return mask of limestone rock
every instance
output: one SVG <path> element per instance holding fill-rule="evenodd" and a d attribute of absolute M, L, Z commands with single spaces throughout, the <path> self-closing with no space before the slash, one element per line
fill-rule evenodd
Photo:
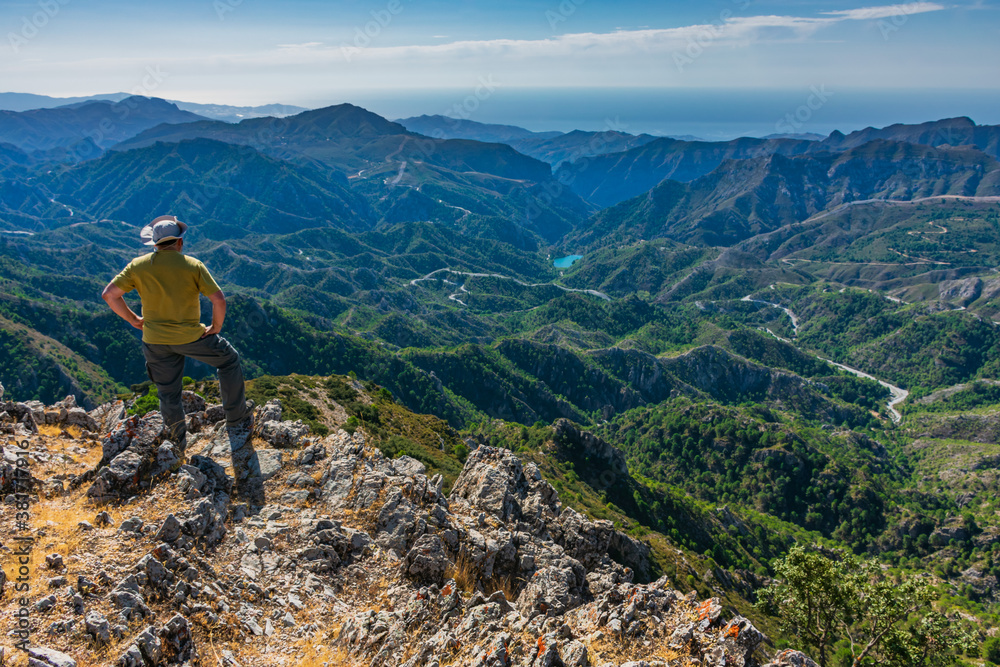
<path fill-rule="evenodd" d="M 127 499 L 150 485 L 151 478 L 157 471 L 158 456 L 166 434 L 162 418 L 158 412 L 150 412 L 141 419 L 132 418 L 121 423 L 102 440 L 103 456 L 93 484 L 86 494 L 98 502 Z"/>
<path fill-rule="evenodd" d="M 204 398 L 192 391 L 184 390 L 181 397 L 183 410 L 185 414 L 189 414 L 197 412 L 203 412 L 206 408 L 206 402 Z"/>
<path fill-rule="evenodd" d="M 419 461 L 409 456 L 404 455 L 397 458 L 393 459 L 392 463 L 397 472 L 403 475 L 411 476 L 418 475 L 422 475 L 426 473 L 426 466 Z"/>
<path fill-rule="evenodd" d="M 271 421 L 280 422 L 282 417 L 282 407 L 280 399 L 273 398 L 257 411 L 256 419 L 259 423 L 263 423 Z"/>
<path fill-rule="evenodd" d="M 292 421 L 273 421 L 261 421 L 260 436 L 275 447 L 284 448 L 293 448 L 299 445 L 301 439 L 309 433 L 309 427 L 300 420 Z"/>
<path fill-rule="evenodd" d="M 551 613 L 559 616 L 581 604 L 583 599 L 586 571 L 578 561 L 567 558 L 564 566 L 547 566 L 535 572 L 517 599 L 517 607 L 522 616 L 530 618 L 539 614 L 545 615 Z"/>
<path fill-rule="evenodd" d="M 781 650 L 775 657 L 773 661 L 766 664 L 764 667 L 818 667 L 817 663 L 804 654 L 798 651 L 789 649 Z"/>
<path fill-rule="evenodd" d="M 73 658 L 66 654 L 49 648 L 37 647 L 32 647 L 28 649 L 28 663 L 29 667 L 76 667 L 77 663 Z"/>
<path fill-rule="evenodd" d="M 95 611 L 90 611 L 85 618 L 85 632 L 91 636 L 96 644 L 100 646 L 107 644 L 111 638 L 110 626 L 106 618 L 101 614 Z"/>
<path fill-rule="evenodd" d="M 251 466 L 255 466 L 262 480 L 266 481 L 272 478 L 279 473 L 283 463 L 284 455 L 281 451 L 274 449 L 260 449 L 255 451 L 256 461 L 251 457 Z"/>
<path fill-rule="evenodd" d="M 419 582 L 428 583 L 443 583 L 446 571 L 451 563 L 444 545 L 439 536 L 425 534 L 417 540 L 406 556 L 403 561 L 403 567 L 407 575 Z"/>

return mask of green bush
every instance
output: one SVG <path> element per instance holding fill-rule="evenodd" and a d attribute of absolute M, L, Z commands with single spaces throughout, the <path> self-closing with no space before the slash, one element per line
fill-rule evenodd
<path fill-rule="evenodd" d="M 154 410 L 159 410 L 158 388 L 150 383 L 147 387 L 147 392 L 144 396 L 138 397 L 128 411 L 129 415 L 137 415 L 141 417 Z"/>
<path fill-rule="evenodd" d="M 989 662 L 995 664 L 1000 664 L 1000 637 L 991 637 L 983 644 L 982 651 L 982 657 Z"/>

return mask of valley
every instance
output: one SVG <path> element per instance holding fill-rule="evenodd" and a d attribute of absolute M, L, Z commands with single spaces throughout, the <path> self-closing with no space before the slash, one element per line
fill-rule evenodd
<path fill-rule="evenodd" d="M 958 118 L 827 136 L 702 142 L 614 132 L 542 133 L 433 116 L 392 121 L 350 104 L 232 123 L 193 115 L 165 101 L 139 97 L 62 109 L 7 112 L 0 120 L 0 372 L 7 401 L 55 403 L 68 395 L 88 410 L 114 400 L 153 405 L 138 336 L 104 306 L 100 290 L 141 248 L 137 229 L 166 211 L 191 224 L 184 250 L 205 262 L 229 299 L 224 335 L 239 349 L 256 400 L 278 399 L 321 438 L 349 424 L 390 461 L 404 455 L 437 474 L 448 491 L 480 446 L 537 466 L 566 505 L 649 546 L 651 571 L 682 591 L 723 598 L 786 647 L 775 619 L 751 606 L 779 560 L 798 544 L 876 559 L 886 573 L 924 577 L 941 596 L 941 610 L 969 622 L 981 643 L 1000 629 L 1000 514 L 993 477 L 1000 426 L 1000 157 L 997 128 Z M 183 371 L 198 392 L 213 397 L 212 369 L 192 362 Z M 130 117 L 99 142 L 87 137 L 93 123 L 122 114 Z M 955 655 L 953 664 L 983 665 L 979 657 Z M 314 407 L 327 394 L 342 408 Z"/>

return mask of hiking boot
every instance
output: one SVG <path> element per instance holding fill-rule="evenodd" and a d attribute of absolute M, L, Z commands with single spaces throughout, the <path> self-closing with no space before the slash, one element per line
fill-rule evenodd
<path fill-rule="evenodd" d="M 230 429 L 244 429 L 249 433 L 253 426 L 254 418 L 254 410 L 257 404 L 251 399 L 246 401 L 246 409 L 243 418 L 234 422 L 227 421 L 226 426 Z"/>

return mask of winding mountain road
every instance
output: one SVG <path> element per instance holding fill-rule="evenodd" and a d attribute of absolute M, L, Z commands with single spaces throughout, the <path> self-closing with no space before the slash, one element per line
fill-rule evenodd
<path fill-rule="evenodd" d="M 909 394 L 908 391 L 884 381 L 874 377 L 859 370 L 833 361 L 817 355 L 816 357 L 834 366 L 860 377 L 875 381 L 879 384 L 889 389 L 890 393 L 890 399 L 887 403 L 887 408 L 894 423 L 900 423 L 902 416 L 895 408 L 896 405 L 905 401 Z"/>
<path fill-rule="evenodd" d="M 901 413 L 894 408 L 897 404 L 904 402 L 910 393 L 906 390 L 879 379 L 860 370 L 814 354 L 816 358 L 857 376 L 875 381 L 880 385 L 890 390 L 890 398 L 887 404 L 887 409 L 893 422 L 898 424 L 902 418 Z M 741 301 L 759 303 L 779 309 L 786 313 L 791 320 L 794 333 L 798 332 L 798 317 L 789 309 L 779 304 L 751 298 L 750 294 L 741 299 Z M 763 329 L 768 333 L 778 339 L 795 345 L 792 341 L 781 337 L 768 329 Z"/>
<path fill-rule="evenodd" d="M 774 307 L 784 311 L 791 321 L 793 332 L 797 334 L 798 330 L 798 318 L 791 310 L 783 306 L 774 303 L 756 299 L 752 299 L 750 294 L 741 299 L 741 301 L 748 302 L 758 303 Z"/>
<path fill-rule="evenodd" d="M 470 277 L 488 277 L 509 280 L 523 287 L 537 287 L 552 286 L 564 291 L 588 294 L 611 302 L 610 296 L 595 290 L 569 288 L 553 283 L 528 283 L 512 277 L 500 274 L 469 272 L 463 272 L 444 268 L 433 271 L 422 277 L 410 281 L 410 286 L 417 286 L 419 282 L 430 280 L 437 274 L 444 272 L 454 275 Z M 467 305 L 458 298 L 462 293 L 469 293 L 463 283 L 460 287 L 460 292 L 451 295 L 448 299 Z M 449 284 L 456 284 L 449 281 L 443 281 Z"/>
<path fill-rule="evenodd" d="M 965 201 L 981 203 L 1000 203 L 1000 196 L 973 196 L 951 195 L 937 195 L 908 200 L 899 200 L 876 198 L 846 202 L 834 208 L 816 214 L 797 224 L 817 221 L 838 213 L 854 206 L 873 203 L 892 205 L 908 205 L 940 200 L 948 200 Z"/>

